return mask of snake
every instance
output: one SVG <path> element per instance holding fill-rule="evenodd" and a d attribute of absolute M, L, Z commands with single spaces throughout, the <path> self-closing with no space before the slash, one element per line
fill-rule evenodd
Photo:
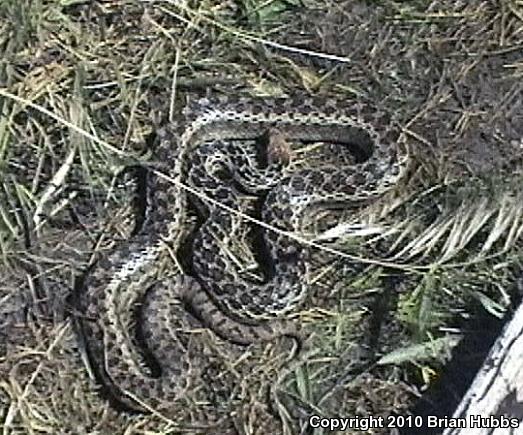
<path fill-rule="evenodd" d="M 143 226 L 126 240 L 118 242 L 92 265 L 78 289 L 76 325 L 79 339 L 85 349 L 89 366 L 111 398 L 126 409 L 143 412 L 168 409 L 190 388 L 190 377 L 199 375 L 198 351 L 183 319 L 189 318 L 206 327 L 222 338 L 242 345 L 271 340 L 283 335 L 296 336 L 296 326 L 286 318 L 306 300 L 309 289 L 307 277 L 309 248 L 297 237 L 311 207 L 359 203 L 381 196 L 397 184 L 405 170 L 407 157 L 398 147 L 398 132 L 385 112 L 363 103 L 309 98 L 235 98 L 210 96 L 189 100 L 182 112 L 181 120 L 168 122 L 157 129 L 157 142 L 147 168 L 147 201 Z M 254 193 L 262 198 L 260 217 L 263 258 L 268 264 L 262 282 L 255 282 L 242 276 L 224 251 L 223 244 L 237 236 L 234 211 L 242 192 Z M 289 171 L 290 143 L 339 143 L 357 156 L 354 165 L 327 165 Z M 160 256 L 167 248 L 180 246 L 185 233 L 188 204 L 192 198 L 203 219 L 192 240 L 190 267 L 173 278 L 153 278 Z M 146 362 L 152 358 L 156 369 Z M 139 349 L 145 343 L 147 350 Z"/>

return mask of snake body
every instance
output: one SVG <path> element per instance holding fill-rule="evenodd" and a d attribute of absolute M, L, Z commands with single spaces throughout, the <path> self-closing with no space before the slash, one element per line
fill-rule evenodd
<path fill-rule="evenodd" d="M 184 122 L 167 125 L 158 132 L 159 142 L 149 175 L 150 202 L 147 208 L 146 225 L 129 240 L 118 245 L 95 264 L 78 293 L 78 331 L 87 351 L 89 363 L 113 398 L 126 408 L 143 411 L 149 406 L 158 409 L 168 408 L 185 391 L 190 374 L 198 375 L 199 366 L 191 361 L 191 334 L 181 319 L 187 318 L 187 310 L 220 336 L 242 344 L 294 334 L 294 327 L 277 318 L 297 308 L 307 295 L 307 249 L 287 233 L 298 233 L 309 206 L 334 203 L 354 203 L 381 195 L 396 184 L 403 171 L 405 161 L 395 146 L 397 134 L 383 113 L 358 104 L 348 105 L 334 101 L 278 99 L 270 100 L 203 98 L 188 104 L 184 111 Z M 262 284 L 242 279 L 223 251 L 222 242 L 235 234 L 234 216 L 227 208 L 236 208 L 240 190 L 266 194 L 260 219 L 278 231 L 264 230 L 264 244 L 271 269 Z M 251 151 L 252 145 L 274 128 L 287 140 L 295 142 L 334 142 L 351 148 L 362 162 L 351 166 L 308 168 L 289 174 L 284 169 L 285 153 L 276 148 L 269 149 L 267 165 L 259 165 Z M 202 202 L 206 219 L 193 239 L 192 276 L 182 275 L 150 285 L 148 280 L 165 245 L 178 246 L 182 236 L 187 207 L 185 184 L 215 201 L 210 203 Z M 160 367 L 160 374 L 144 365 L 144 354 L 138 350 L 143 341 Z"/>

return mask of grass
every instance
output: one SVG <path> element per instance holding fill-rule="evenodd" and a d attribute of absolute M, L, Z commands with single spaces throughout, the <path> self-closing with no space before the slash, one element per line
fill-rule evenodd
<path fill-rule="evenodd" d="M 0 373 L 0 418 L 4 434 L 71 433 L 222 433 L 224 426 L 195 430 L 203 415 L 223 418 L 244 434 L 322 434 L 321 430 L 306 429 L 308 414 L 333 416 L 406 414 L 412 412 L 421 394 L 436 385 L 460 337 L 473 332 L 469 320 L 482 315 L 501 317 L 517 302 L 516 284 L 521 265 L 521 96 L 523 13 L 520 1 L 405 2 L 385 1 L 337 2 L 328 0 L 218 1 L 116 1 L 109 2 L 4 0 L 0 4 Z M 187 96 L 203 95 L 209 89 L 218 93 L 254 96 L 317 94 L 377 106 L 389 114 L 412 154 L 408 177 L 394 193 L 365 209 L 320 215 L 311 236 L 325 249 L 313 249 L 311 297 L 295 316 L 309 338 L 299 359 L 287 362 L 287 342 L 237 348 L 204 331 L 200 332 L 209 360 L 208 378 L 195 380 L 195 392 L 187 395 L 170 415 L 132 415 L 114 410 L 100 395 L 87 373 L 71 325 L 67 296 L 95 250 L 105 247 L 107 239 L 125 237 L 131 212 L 127 192 L 118 173 L 130 162 L 147 162 L 146 139 L 154 130 L 153 114 L 177 118 Z M 219 410 L 216 403 L 233 397 L 233 410 Z M 165 269 L 177 270 L 171 258 L 162 259 Z M 450 413 L 450 403 L 432 412 Z"/>

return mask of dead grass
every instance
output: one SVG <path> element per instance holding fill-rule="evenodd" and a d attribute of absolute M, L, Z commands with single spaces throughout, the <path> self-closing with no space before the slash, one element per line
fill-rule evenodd
<path fill-rule="evenodd" d="M 367 2 L 323 0 L 154 1 L 4 0 L 0 6 L 0 371 L 0 416 L 4 434 L 222 433 L 223 427 L 192 430 L 201 412 L 226 418 L 242 434 L 322 434 L 306 426 L 309 414 L 352 416 L 406 414 L 441 374 L 455 344 L 467 330 L 467 320 L 484 312 L 501 317 L 517 299 L 513 284 L 520 273 L 523 194 L 521 190 L 523 6 L 520 1 Z M 234 411 L 219 411 L 211 405 L 187 398 L 169 418 L 115 412 L 97 392 L 96 384 L 87 376 L 70 324 L 67 298 L 79 273 L 85 268 L 104 228 L 114 228 L 117 237 L 126 237 L 125 228 L 110 225 L 129 219 L 129 204 L 118 174 L 126 163 L 146 160 L 145 140 L 153 131 L 152 112 L 175 116 L 188 96 L 208 91 L 247 95 L 320 94 L 377 105 L 387 111 L 409 145 L 412 158 L 409 177 L 395 194 L 366 210 L 324 217 L 313 234 L 330 252 L 316 250 L 311 299 L 297 317 L 311 337 L 301 358 L 289 365 L 281 363 L 285 352 L 275 344 L 238 349 L 209 336 L 208 343 L 224 379 L 220 398 L 235 393 Z M 267 386 L 273 393 L 267 401 Z"/>

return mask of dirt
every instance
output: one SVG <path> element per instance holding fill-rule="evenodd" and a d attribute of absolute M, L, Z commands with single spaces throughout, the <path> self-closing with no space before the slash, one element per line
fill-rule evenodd
<path fill-rule="evenodd" d="M 69 298 L 79 276 L 85 272 L 101 234 L 109 228 L 114 239 L 129 237 L 129 196 L 111 187 L 121 164 L 109 150 L 76 132 L 66 121 L 123 150 L 147 151 L 148 137 L 155 132 L 153 112 L 168 113 L 174 76 L 178 79 L 174 105 L 179 112 L 186 97 L 214 93 L 249 95 L 313 95 L 369 104 L 386 112 L 408 146 L 411 159 L 407 183 L 397 195 L 397 208 L 385 203 L 380 210 L 391 221 L 445 211 L 443 202 L 414 200 L 432 188 L 487 179 L 512 179 L 520 174 L 523 139 L 523 5 L 513 1 L 418 1 L 406 3 L 389 1 L 232 1 L 146 2 L 116 0 L 111 2 L 59 2 L 7 1 L 0 5 L 0 89 L 38 105 L 34 107 L 0 94 L 0 418 L 6 434 L 53 433 L 101 434 L 124 433 L 222 433 L 226 425 L 236 434 L 314 434 L 307 420 L 311 414 L 351 417 L 449 413 L 467 384 L 457 385 L 455 361 L 462 347 L 421 360 L 404 358 L 396 364 L 378 364 L 380 357 L 407 346 L 426 342 L 428 336 L 445 337 L 444 328 L 458 326 L 462 334 L 500 327 L 470 293 L 436 293 L 434 311 L 444 313 L 439 320 L 423 328 L 401 312 L 418 293 L 422 279 L 399 269 L 355 264 L 331 254 L 315 254 L 317 277 L 308 305 L 297 316 L 310 336 L 306 350 L 312 352 L 288 372 L 275 370 L 284 351 L 273 345 L 229 349 L 220 339 L 210 345 L 231 373 L 229 388 L 236 392 L 234 407 L 219 414 L 228 422 L 221 427 L 195 429 L 197 412 L 213 412 L 212 407 L 186 402 L 176 416 L 136 415 L 113 408 L 88 374 L 70 320 L 75 313 Z M 518 272 L 518 259 L 499 280 L 500 286 L 508 285 L 509 300 L 490 288 L 481 269 L 470 271 L 472 281 L 507 310 L 518 301 L 510 286 Z M 358 255 L 382 252 L 380 247 L 360 251 L 349 242 L 336 248 Z M 45 194 L 64 167 L 68 174 L 45 202 Z M 35 213 L 44 202 L 40 227 L 35 222 Z M 452 400 L 439 400 L 450 391 L 457 392 Z M 391 433 L 385 428 L 361 433 Z M 245 355 L 238 368 L 229 364 Z M 379 213 L 364 215 L 373 223 Z M 478 323 L 464 321 L 470 317 L 483 319 Z"/>

